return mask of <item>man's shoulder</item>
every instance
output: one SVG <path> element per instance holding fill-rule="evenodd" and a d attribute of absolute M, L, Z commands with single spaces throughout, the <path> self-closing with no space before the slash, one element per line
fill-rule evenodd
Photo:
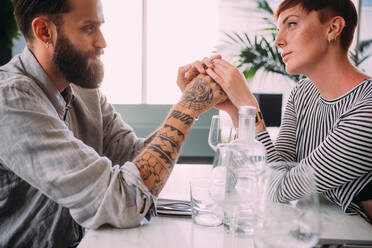
<path fill-rule="evenodd" d="M 33 79 L 28 75 L 26 74 L 24 68 L 23 70 L 22 65 L 19 60 L 19 59 L 18 55 L 17 57 L 13 58 L 10 62 L 5 65 L 0 67 L 0 90 L 3 89 L 12 88 L 22 90 L 28 90 L 33 87 L 35 83 Z"/>
<path fill-rule="evenodd" d="M 2 71 L 0 71 L 0 91 L 25 92 L 25 93 L 29 92 L 34 91 L 36 85 L 33 79 L 25 75 L 24 75 L 17 73 L 5 73 Z"/>
<path fill-rule="evenodd" d="M 24 99 L 25 96 L 30 97 L 34 97 L 40 93 L 40 89 L 35 81 L 31 77 L 14 67 L 7 68 L 7 66 L 2 66 L 4 67 L 0 67 L 0 95 L 3 100 L 13 98 L 17 98 L 21 97 Z"/>

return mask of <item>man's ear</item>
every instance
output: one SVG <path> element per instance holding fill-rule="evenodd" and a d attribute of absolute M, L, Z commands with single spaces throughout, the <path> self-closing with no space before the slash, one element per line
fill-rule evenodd
<path fill-rule="evenodd" d="M 340 36 L 346 24 L 346 23 L 343 17 L 339 16 L 334 16 L 336 17 L 332 17 L 329 23 L 328 36 L 328 41 L 333 41 L 337 40 Z"/>
<path fill-rule="evenodd" d="M 53 44 L 53 33 L 54 31 L 53 26 L 54 24 L 49 20 L 45 17 L 40 16 L 35 18 L 34 18 L 32 22 L 32 26 L 33 34 L 35 38 L 36 39 L 42 43 L 47 47 L 52 46 Z"/>

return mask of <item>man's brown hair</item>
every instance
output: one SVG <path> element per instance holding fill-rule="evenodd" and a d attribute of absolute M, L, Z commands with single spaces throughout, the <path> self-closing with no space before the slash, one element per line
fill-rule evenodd
<path fill-rule="evenodd" d="M 341 45 L 345 52 L 348 50 L 353 40 L 354 32 L 358 22 L 358 17 L 357 12 L 354 5 L 351 0 L 284 0 L 279 6 L 274 14 L 275 18 L 278 19 L 279 15 L 284 11 L 295 6 L 300 5 L 308 14 L 312 11 L 317 11 L 319 15 L 319 20 L 323 23 L 328 20 L 332 17 L 336 16 L 340 16 L 344 19 L 346 24 L 341 34 L 340 39 Z"/>
<path fill-rule="evenodd" d="M 68 0 L 12 0 L 14 11 L 14 15 L 19 29 L 24 36 L 26 40 L 31 40 L 35 37 L 33 37 L 31 24 L 34 18 L 41 15 L 45 15 L 58 26 L 61 24 L 61 20 L 58 14 L 65 13 L 69 11 Z"/>

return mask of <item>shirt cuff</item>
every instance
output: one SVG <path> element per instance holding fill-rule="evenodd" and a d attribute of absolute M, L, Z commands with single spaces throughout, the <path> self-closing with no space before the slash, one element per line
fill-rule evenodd
<path fill-rule="evenodd" d="M 140 210 L 143 206 L 145 203 L 144 210 L 141 214 L 143 214 L 146 220 L 142 220 L 141 224 L 145 224 L 146 223 L 150 220 L 153 215 L 156 215 L 155 202 L 155 197 L 151 194 L 141 178 L 140 173 L 137 167 L 131 162 L 127 162 L 122 166 L 121 171 L 122 169 L 124 179 L 128 185 L 129 186 L 134 186 L 138 188 L 143 194 L 144 195 L 136 195 L 136 203 Z"/>

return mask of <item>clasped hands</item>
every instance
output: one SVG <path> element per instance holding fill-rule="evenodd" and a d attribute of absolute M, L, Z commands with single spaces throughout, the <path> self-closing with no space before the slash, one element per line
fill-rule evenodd
<path fill-rule="evenodd" d="M 236 126 L 238 119 L 238 113 L 237 109 L 241 106 L 245 105 L 254 106 L 259 109 L 256 99 L 248 88 L 244 77 L 237 68 L 225 60 L 224 61 L 220 55 L 216 55 L 211 57 L 205 58 L 201 61 L 195 61 L 194 63 L 183 66 L 179 68 L 178 73 L 177 83 L 183 93 L 181 102 L 187 101 L 184 97 L 193 94 L 195 98 L 188 98 L 195 100 L 196 96 L 203 98 L 201 94 L 205 93 L 199 86 L 201 80 L 207 82 L 212 90 L 213 96 L 213 100 L 209 104 L 203 105 L 204 110 L 199 113 L 200 114 L 207 111 L 212 107 L 226 111 L 231 117 Z M 199 90 L 194 90 L 199 87 Z"/>

